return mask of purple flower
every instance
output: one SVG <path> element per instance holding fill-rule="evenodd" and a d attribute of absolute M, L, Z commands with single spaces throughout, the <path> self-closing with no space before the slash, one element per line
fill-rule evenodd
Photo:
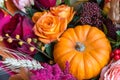
<path fill-rule="evenodd" d="M 8 15 L 6 16 L 5 17 L 3 12 L 4 11 L 0 10 L 0 35 L 2 35 L 2 29 L 4 25 L 10 21 L 10 16 Z"/>
<path fill-rule="evenodd" d="M 66 66 L 66 71 L 62 71 L 58 65 L 58 64 L 53 65 L 49 65 L 45 63 L 43 65 L 44 68 L 37 71 L 33 73 L 33 74 L 30 78 L 30 80 L 76 80 L 76 78 L 75 78 L 70 74 L 68 70 L 70 69 L 68 69 L 69 67 L 67 63 Z"/>
<path fill-rule="evenodd" d="M 8 21 L 1 21 L 0 19 L 0 21 L 5 24 L 1 25 L 0 23 L 1 28 L 0 29 L 2 32 L 2 36 L 6 37 L 6 33 L 7 34 L 11 37 L 17 40 L 12 40 L 14 41 L 11 43 L 10 43 L 6 40 L 8 40 L 8 37 L 5 41 L 5 42 L 7 46 L 8 47 L 16 50 L 21 51 L 25 53 L 29 53 L 27 54 L 31 55 L 36 52 L 31 52 L 29 48 L 30 48 L 30 45 L 29 44 L 25 44 L 21 45 L 17 43 L 20 42 L 20 41 L 21 40 L 25 42 L 27 42 L 28 37 L 29 38 L 33 39 L 31 38 L 36 38 L 36 35 L 35 37 L 33 30 L 32 32 L 33 25 L 32 21 L 27 17 L 23 15 L 19 14 L 15 14 L 14 16 L 8 19 L 6 20 Z M 20 38 L 20 40 L 16 39 L 16 38 L 17 34 Z M 31 44 L 35 45 L 32 41 Z M 4 18 L 3 18 L 4 20 L 6 19 Z"/>
<path fill-rule="evenodd" d="M 48 8 L 52 7 L 56 5 L 56 0 L 35 0 L 35 7 L 36 5 L 39 9 L 39 7 Z"/>

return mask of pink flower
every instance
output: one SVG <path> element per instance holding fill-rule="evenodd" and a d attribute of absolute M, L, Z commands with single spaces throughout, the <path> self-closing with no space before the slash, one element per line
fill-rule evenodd
<path fill-rule="evenodd" d="M 112 63 L 111 63 L 107 66 L 104 68 L 103 69 L 101 73 L 100 79 L 98 80 L 120 80 L 120 60 L 117 61 Z"/>
<path fill-rule="evenodd" d="M 5 19 L 4 17 L 2 21 L 1 20 L 0 20 L 2 24 L 0 24 L 1 28 L 0 26 L 0 31 L 3 33 L 1 33 L 3 37 L 6 37 L 6 33 L 7 34 L 14 39 L 15 39 L 17 40 L 14 40 L 12 41 L 14 42 L 10 43 L 6 40 L 8 40 L 8 38 L 4 40 L 7 46 L 7 47 L 17 50 L 27 53 L 30 55 L 34 53 L 35 52 L 30 51 L 30 46 L 29 44 L 25 44 L 25 43 L 22 45 L 21 45 L 17 43 L 21 41 L 18 40 L 16 38 L 17 34 L 18 35 L 22 41 L 27 42 L 28 37 L 29 38 L 33 39 L 31 38 L 36 38 L 36 37 L 33 32 L 32 30 L 33 26 L 33 24 L 31 20 L 27 17 L 23 15 L 23 16 L 20 14 L 14 14 L 16 15 L 12 17 L 7 19 L 6 21 L 3 21 Z M 35 42 L 34 44 L 32 40 L 31 44 L 35 45 Z"/>
<path fill-rule="evenodd" d="M 29 6 L 34 5 L 34 0 L 12 0 L 16 7 L 20 10 L 24 12 L 26 12 L 26 8 L 25 10 L 26 7 L 31 7 Z"/>
<path fill-rule="evenodd" d="M 38 8 L 39 7 L 48 8 L 52 7 L 56 5 L 56 0 L 35 0 L 35 2 Z"/>

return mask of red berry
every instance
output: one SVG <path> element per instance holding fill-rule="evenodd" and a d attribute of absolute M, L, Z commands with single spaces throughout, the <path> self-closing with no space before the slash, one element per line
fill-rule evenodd
<path fill-rule="evenodd" d="M 110 57 L 113 58 L 115 54 L 112 52 L 111 51 Z"/>
<path fill-rule="evenodd" d="M 120 54 L 120 49 L 117 49 L 113 51 L 115 55 L 116 55 Z"/>
<path fill-rule="evenodd" d="M 120 56 L 119 55 L 115 55 L 114 58 L 115 60 L 119 60 L 120 58 Z"/>

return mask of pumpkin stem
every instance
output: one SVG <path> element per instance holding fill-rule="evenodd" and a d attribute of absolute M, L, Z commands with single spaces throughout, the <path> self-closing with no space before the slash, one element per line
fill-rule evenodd
<path fill-rule="evenodd" d="M 81 42 L 76 42 L 76 46 L 75 47 L 77 51 L 84 51 L 85 49 L 85 48 L 84 44 L 80 43 Z"/>

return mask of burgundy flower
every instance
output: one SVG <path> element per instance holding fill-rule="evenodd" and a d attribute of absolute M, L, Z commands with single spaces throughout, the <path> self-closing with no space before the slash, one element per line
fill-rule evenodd
<path fill-rule="evenodd" d="M 36 37 L 33 32 L 32 29 L 33 28 L 33 24 L 31 20 L 27 17 L 23 15 L 19 14 L 15 14 L 11 19 L 10 17 L 10 21 L 3 25 L 2 29 L 0 29 L 2 32 L 2 36 L 6 36 L 6 34 L 7 34 L 14 39 L 15 39 L 17 40 L 13 40 L 13 41 L 14 42 L 10 43 L 6 41 L 4 42 L 8 44 L 5 44 L 10 48 L 24 52 L 29 54 L 30 55 L 34 53 L 35 52 L 30 51 L 30 45 L 28 44 L 19 45 L 18 42 L 20 42 L 20 41 L 16 39 L 17 34 L 18 35 L 21 37 L 19 38 L 25 42 L 27 42 L 27 39 L 30 38 L 31 38 L 31 39 Z M 31 42 L 31 44 L 35 45 L 35 43 Z M 8 40 L 7 38 L 6 40 Z"/>
<path fill-rule="evenodd" d="M 0 19 L 4 17 L 4 14 L 2 10 L 0 10 Z"/>
<path fill-rule="evenodd" d="M 35 6 L 39 7 L 48 8 L 52 7 L 56 5 L 56 0 L 35 0 Z"/>

